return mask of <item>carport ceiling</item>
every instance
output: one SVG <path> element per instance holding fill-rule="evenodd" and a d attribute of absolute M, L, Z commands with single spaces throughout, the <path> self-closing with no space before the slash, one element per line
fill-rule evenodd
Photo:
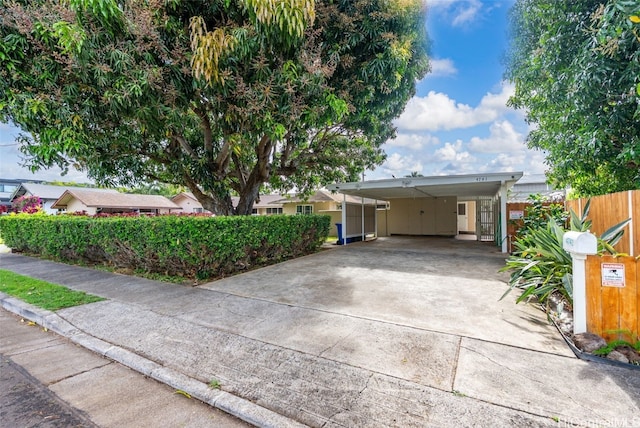
<path fill-rule="evenodd" d="M 329 190 L 345 194 L 380 200 L 388 200 L 400 198 L 411 198 L 455 196 L 459 198 L 492 197 L 500 192 L 501 185 L 506 184 L 509 188 L 522 177 L 523 172 L 510 172 L 506 173 L 495 173 L 464 175 L 435 176 L 427 177 L 409 177 L 359 182 L 339 183 L 327 186 Z"/>

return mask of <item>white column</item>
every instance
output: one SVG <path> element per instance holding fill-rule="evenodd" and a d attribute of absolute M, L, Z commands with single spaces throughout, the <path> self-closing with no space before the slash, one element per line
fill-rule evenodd
<path fill-rule="evenodd" d="M 346 213 L 347 209 L 346 194 L 343 194 L 342 213 L 342 233 L 343 245 L 347 245 L 346 233 L 347 221 L 347 217 Z M 341 238 L 339 235 L 339 239 Z"/>
<path fill-rule="evenodd" d="M 374 203 L 374 230 L 375 238 L 379 237 L 378 236 L 377 232 L 378 228 L 378 224 L 377 205 L 377 200 L 375 200 Z"/>
<path fill-rule="evenodd" d="M 364 197 L 362 197 L 361 200 L 361 241 L 365 241 L 365 210 Z"/>
<path fill-rule="evenodd" d="M 501 248 L 503 253 L 508 253 L 507 238 L 507 210 L 506 206 L 507 202 L 507 188 L 506 183 L 502 182 L 500 190 L 500 194 L 501 230 Z"/>

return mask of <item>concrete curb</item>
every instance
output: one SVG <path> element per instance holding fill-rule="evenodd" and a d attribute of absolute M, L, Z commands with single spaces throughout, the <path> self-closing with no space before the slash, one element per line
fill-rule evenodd
<path fill-rule="evenodd" d="M 269 428 L 273 427 L 294 428 L 306 426 L 284 416 L 251 402 L 221 390 L 212 389 L 206 384 L 198 380 L 185 375 L 173 369 L 165 367 L 157 363 L 125 349 L 92 336 L 77 328 L 53 312 L 36 307 L 4 293 L 0 292 L 0 304 L 4 309 L 31 321 L 59 335 L 67 338 L 74 343 L 109 359 L 117 362 L 133 370 L 183 392 L 196 399 L 221 410 L 257 427 Z"/>

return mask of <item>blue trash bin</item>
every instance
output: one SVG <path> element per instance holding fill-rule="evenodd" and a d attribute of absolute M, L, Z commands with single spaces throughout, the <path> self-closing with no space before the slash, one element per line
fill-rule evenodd
<path fill-rule="evenodd" d="M 338 239 L 336 243 L 339 245 L 343 245 L 344 241 L 343 243 L 342 227 L 342 223 L 335 223 L 337 230 Z"/>

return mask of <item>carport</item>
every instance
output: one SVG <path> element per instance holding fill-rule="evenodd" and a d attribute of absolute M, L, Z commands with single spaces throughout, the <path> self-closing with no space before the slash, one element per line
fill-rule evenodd
<path fill-rule="evenodd" d="M 419 235 L 457 235 L 458 201 L 474 201 L 476 208 L 476 232 L 478 240 L 487 241 L 495 240 L 496 244 L 501 247 L 503 252 L 507 252 L 507 217 L 506 206 L 508 189 L 512 186 L 523 176 L 523 172 L 504 172 L 498 173 L 420 177 L 411 177 L 355 182 L 339 183 L 328 186 L 329 190 L 343 194 L 389 202 L 393 220 L 388 230 L 388 234 Z M 371 232 L 377 233 L 377 216 L 375 210 L 367 210 L 363 205 L 359 216 L 344 209 L 345 203 L 342 212 L 342 228 L 346 238 L 360 235 L 362 240 Z"/>

